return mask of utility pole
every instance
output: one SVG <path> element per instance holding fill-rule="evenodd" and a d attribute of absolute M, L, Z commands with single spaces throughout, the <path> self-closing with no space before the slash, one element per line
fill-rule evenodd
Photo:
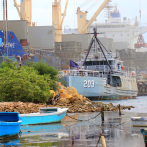
<path fill-rule="evenodd" d="M 7 0 L 3 0 L 3 21 L 4 25 L 3 23 L 4 35 L 4 54 L 6 54 L 6 52 L 8 57 L 8 28 L 7 15 Z M 7 47 L 7 52 L 6 50 Z"/>

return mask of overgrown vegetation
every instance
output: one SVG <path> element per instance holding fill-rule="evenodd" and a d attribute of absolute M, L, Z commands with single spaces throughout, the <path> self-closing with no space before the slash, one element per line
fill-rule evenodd
<path fill-rule="evenodd" d="M 7 67 L 8 68 L 12 69 L 16 69 L 17 62 L 14 62 L 13 60 L 6 58 L 5 57 L 5 61 L 1 63 L 1 66 L 0 67 L 3 68 Z"/>
<path fill-rule="evenodd" d="M 68 87 L 68 82 L 66 81 L 61 77 L 58 78 L 58 82 L 59 82 L 66 87 Z"/>
<path fill-rule="evenodd" d="M 67 87 L 68 86 L 68 82 L 64 80 L 62 76 L 57 76 L 59 71 L 53 67 L 52 66 L 48 66 L 47 63 L 43 62 L 45 61 L 41 61 L 39 62 L 28 62 L 26 65 L 30 67 L 32 67 L 36 70 L 37 70 L 40 75 L 42 75 L 49 74 L 51 77 L 51 79 L 59 82 L 63 85 Z M 56 87 L 55 86 L 54 83 L 53 82 L 52 87 Z M 52 88 L 54 89 L 56 88 Z"/>
<path fill-rule="evenodd" d="M 27 63 L 27 66 L 31 66 L 32 67 L 36 70 L 37 70 L 40 75 L 42 75 L 49 74 L 52 80 L 57 80 L 57 78 L 58 70 L 53 67 L 48 65 L 48 64 L 43 61 L 39 61 L 41 62 L 31 62 Z"/>
<path fill-rule="evenodd" d="M 57 82 L 57 78 L 58 70 L 52 67 L 41 61 L 41 62 L 36 63 L 32 63 L 31 66 L 25 65 L 27 66 L 16 67 L 17 63 L 15 63 L 11 60 L 6 58 L 6 62 L 5 60 L 1 65 L 0 72 L 0 101 L 15 101 L 32 102 L 36 102 L 36 103 L 40 102 L 44 103 L 48 101 L 48 99 L 53 96 L 52 95 L 49 90 L 57 90 L 58 87 Z"/>

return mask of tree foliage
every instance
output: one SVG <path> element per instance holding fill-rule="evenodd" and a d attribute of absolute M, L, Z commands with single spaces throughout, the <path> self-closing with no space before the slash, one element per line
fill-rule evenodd
<path fill-rule="evenodd" d="M 40 75 L 44 75 L 47 74 L 45 75 L 49 74 L 52 80 L 57 80 L 57 75 L 59 71 L 53 67 L 48 65 L 48 64 L 43 61 L 39 61 L 41 62 L 35 62 L 31 63 L 31 62 L 26 65 L 28 65 L 32 67 L 36 70 L 37 70 Z"/>
<path fill-rule="evenodd" d="M 50 92 L 50 90 L 56 90 L 58 86 L 57 85 L 56 78 L 57 70 L 52 67 L 48 67 L 45 63 L 38 63 L 34 64 L 34 62 L 32 67 L 26 66 L 22 66 L 18 68 L 16 68 L 16 64 L 18 63 L 13 63 L 11 60 L 7 59 L 6 61 L 1 64 L 0 73 L 0 101 L 14 101 L 33 102 L 47 102 L 50 97 L 52 97 L 52 95 Z"/>
<path fill-rule="evenodd" d="M 1 68 L 5 68 L 6 67 L 12 69 L 16 69 L 17 62 L 15 62 L 11 59 L 5 58 L 5 61 L 1 63 Z"/>
<path fill-rule="evenodd" d="M 59 82 L 66 87 L 68 86 L 68 82 L 64 80 L 64 79 L 59 77 L 58 79 L 58 83 Z"/>

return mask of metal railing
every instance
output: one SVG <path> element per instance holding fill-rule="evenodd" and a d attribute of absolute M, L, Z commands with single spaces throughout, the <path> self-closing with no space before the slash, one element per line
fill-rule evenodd
<path fill-rule="evenodd" d="M 136 69 L 134 67 L 130 67 L 119 65 L 110 65 L 110 67 L 107 65 L 96 65 L 95 68 L 95 70 L 101 72 L 105 73 L 112 72 L 112 71 L 115 72 L 120 73 L 124 73 L 124 75 L 128 76 L 133 75 L 131 76 L 136 76 Z M 85 69 L 90 70 L 88 66 L 87 67 L 87 68 Z M 110 69 L 111 66 L 111 71 Z"/>
<path fill-rule="evenodd" d="M 90 52 L 87 58 L 96 58 L 94 57 L 100 58 L 104 58 L 104 55 L 100 52 L 95 52 L 97 53 L 92 52 L 91 54 Z M 110 53 L 105 52 L 105 56 L 108 58 L 113 58 L 117 56 L 118 57 L 119 57 L 119 53 L 114 53 L 110 52 Z M 84 58 L 86 57 L 86 56 L 86 53 L 81 55 L 83 59 Z"/>
<path fill-rule="evenodd" d="M 103 73 L 98 72 L 100 71 L 85 70 L 65 70 L 61 71 L 58 73 L 64 77 L 65 76 L 71 75 L 69 76 L 82 76 L 89 77 L 87 76 L 94 77 L 103 77 Z"/>
<path fill-rule="evenodd" d="M 60 71 L 60 75 L 64 76 L 62 77 L 70 75 L 71 76 L 83 76 L 88 77 L 86 76 L 95 77 L 100 77 L 104 78 L 104 73 L 105 75 L 111 72 L 109 66 L 107 65 L 97 65 L 95 69 L 96 70 L 88 70 L 88 67 L 87 70 L 81 69 L 83 70 L 66 70 Z M 113 71 L 113 74 L 115 74 L 114 72 L 116 72 L 116 74 L 119 74 L 126 76 L 134 76 L 132 77 L 136 76 L 136 71 L 134 67 L 122 67 L 120 64 L 120 67 L 116 66 L 111 66 L 112 71 Z"/>

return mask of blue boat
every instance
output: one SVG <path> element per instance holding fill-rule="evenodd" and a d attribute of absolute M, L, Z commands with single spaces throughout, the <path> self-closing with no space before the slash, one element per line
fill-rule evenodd
<path fill-rule="evenodd" d="M 140 129 L 140 130 L 143 135 L 145 146 L 146 147 L 147 145 L 147 129 Z"/>
<path fill-rule="evenodd" d="M 20 119 L 19 114 L 16 112 L 0 112 L 0 136 L 15 135 L 17 135 L 19 133 L 21 124 L 22 122 Z"/>
<path fill-rule="evenodd" d="M 61 121 L 65 115 L 68 109 L 69 108 L 65 108 L 51 107 L 44 107 L 40 109 L 40 112 L 36 113 L 20 114 L 19 116 L 21 117 L 22 121 L 22 125 L 29 125 L 42 124 L 53 123 L 57 122 L 61 122 Z"/>
<path fill-rule="evenodd" d="M 133 127 L 147 127 L 147 117 L 131 117 Z"/>

